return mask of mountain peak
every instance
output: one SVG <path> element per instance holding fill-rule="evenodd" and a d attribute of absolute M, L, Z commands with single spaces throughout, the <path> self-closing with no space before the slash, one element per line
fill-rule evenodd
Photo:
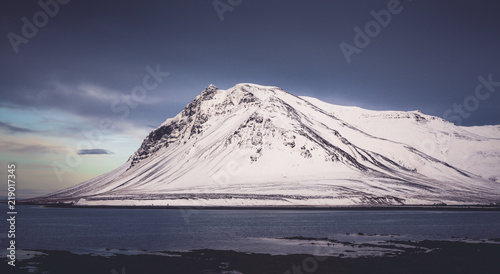
<path fill-rule="evenodd" d="M 202 94 L 205 93 L 211 93 L 209 94 L 216 92 L 218 89 L 215 85 L 211 84 L 202 92 Z"/>
<path fill-rule="evenodd" d="M 199 100 L 208 100 L 212 99 L 215 94 L 218 90 L 218 89 L 215 85 L 211 84 L 201 92 L 193 101 L 193 102 Z"/>

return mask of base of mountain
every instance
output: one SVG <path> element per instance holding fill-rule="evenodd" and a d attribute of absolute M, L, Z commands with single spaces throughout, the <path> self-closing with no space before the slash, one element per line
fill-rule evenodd
<path fill-rule="evenodd" d="M 16 266 L 10 266 L 5 262 L 0 265 L 0 273 L 103 273 L 107 274 L 160 273 L 262 273 L 394 273 L 500 273 L 500 265 L 497 258 L 500 253 L 500 243 L 472 243 L 456 241 L 432 241 L 426 240 L 419 242 L 404 242 L 415 247 L 406 249 L 403 253 L 381 256 L 348 258 L 344 255 L 320 257 L 306 254 L 286 255 L 252 254 L 232 251 L 210 250 L 196 250 L 188 252 L 158 252 L 151 254 L 101 256 L 93 254 L 89 255 L 79 255 L 64 251 L 27 251 L 38 255 L 16 262 Z M 422 248 L 430 251 L 422 252 Z"/>
<path fill-rule="evenodd" d="M 119 206 L 109 205 L 78 205 L 71 203 L 39 203 L 20 201 L 19 204 L 30 205 L 35 205 L 47 207 L 62 208 L 98 208 L 147 209 L 174 209 L 197 210 L 279 210 L 419 210 L 460 211 L 500 211 L 500 204 L 490 204 L 448 205 L 444 204 L 422 205 L 378 205 L 370 206 L 366 205 L 350 206 L 298 206 L 294 205 L 286 206 L 162 206 L 126 205 Z"/>

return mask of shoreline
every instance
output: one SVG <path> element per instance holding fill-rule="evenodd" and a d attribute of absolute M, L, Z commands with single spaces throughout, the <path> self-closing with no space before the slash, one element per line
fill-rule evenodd
<path fill-rule="evenodd" d="M 246 273 L 352 273 L 500 273 L 500 267 L 497 255 L 500 251 L 500 244 L 425 240 L 417 242 L 393 242 L 412 245 L 402 253 L 382 256 L 363 256 L 352 258 L 341 256 L 318 256 L 306 254 L 273 255 L 261 253 L 247 253 L 228 250 L 200 249 L 182 252 L 168 251 L 159 251 L 152 254 L 138 254 L 132 255 L 116 254 L 109 256 L 92 254 L 78 254 L 67 251 L 57 250 L 25 250 L 30 256 L 22 260 L 17 261 L 15 267 L 2 263 L 0 267 L 1 273 L 61 273 L 131 273 L 229 273 L 233 274 Z"/>
<path fill-rule="evenodd" d="M 409 205 L 387 206 L 141 206 L 120 206 L 98 205 L 84 205 L 39 203 L 25 202 L 19 201 L 18 205 L 35 205 L 53 208 L 97 208 L 120 209 L 174 209 L 197 210 L 361 210 L 365 211 L 392 210 L 441 211 L 500 211 L 500 205 Z"/>

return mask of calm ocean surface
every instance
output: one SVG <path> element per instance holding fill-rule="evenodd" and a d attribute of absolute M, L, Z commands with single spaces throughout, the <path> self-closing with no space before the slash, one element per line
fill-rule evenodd
<path fill-rule="evenodd" d="M 65 250 L 86 253 L 96 253 L 119 249 L 161 251 L 182 251 L 205 248 L 214 249 L 230 249 L 240 251 L 279 254 L 302 252 L 315 252 L 296 244 L 292 244 L 278 238 L 299 236 L 354 241 L 369 241 L 390 237 L 408 240 L 439 239 L 449 240 L 458 238 L 479 239 L 500 238 L 500 212 L 461 211 L 374 211 L 334 210 L 330 211 L 294 210 L 189 210 L 167 209 L 133 209 L 47 208 L 27 205 L 18 207 L 16 241 L 18 249 L 38 249 Z M 3 231 L 0 237 L 2 248 L 7 248 L 7 222 L 3 221 L 1 226 Z"/>

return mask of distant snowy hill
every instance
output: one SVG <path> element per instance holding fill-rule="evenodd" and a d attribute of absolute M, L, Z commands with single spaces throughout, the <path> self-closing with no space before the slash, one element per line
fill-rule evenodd
<path fill-rule="evenodd" d="M 500 126 L 460 127 L 444 120 L 415 111 L 372 111 L 359 108 L 333 105 L 308 97 L 297 97 L 278 88 L 251 84 L 239 84 L 227 90 L 220 90 L 211 84 L 176 116 L 167 120 L 147 136 L 140 147 L 122 167 L 73 187 L 32 200 L 38 202 L 57 202 L 84 205 L 258 206 L 282 206 L 305 205 L 309 206 L 435 204 L 483 204 L 500 203 Z"/>

